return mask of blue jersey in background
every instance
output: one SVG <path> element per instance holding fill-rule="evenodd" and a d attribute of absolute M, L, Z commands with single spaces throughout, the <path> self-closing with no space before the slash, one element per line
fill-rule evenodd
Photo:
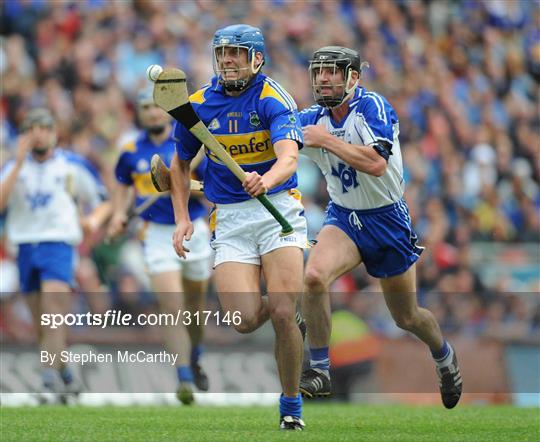
<path fill-rule="evenodd" d="M 136 206 L 140 205 L 149 197 L 158 193 L 152 183 L 150 173 L 150 164 L 152 156 L 157 153 L 169 168 L 175 151 L 175 142 L 171 136 L 159 146 L 154 145 L 147 132 L 143 130 L 137 139 L 124 145 L 115 169 L 116 180 L 125 185 L 134 185 L 136 192 Z M 142 219 L 161 224 L 175 224 L 173 207 L 169 194 L 160 198 L 140 215 Z M 202 216 L 206 216 L 207 210 L 200 200 L 190 197 L 189 206 L 190 219 L 194 220 Z M 207 160 L 204 158 L 193 173 L 192 178 L 200 180 L 204 177 Z"/>

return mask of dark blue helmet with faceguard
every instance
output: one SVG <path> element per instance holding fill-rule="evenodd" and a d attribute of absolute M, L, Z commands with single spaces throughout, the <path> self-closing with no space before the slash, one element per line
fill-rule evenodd
<path fill-rule="evenodd" d="M 219 79 L 220 83 L 224 85 L 225 89 L 232 91 L 239 91 L 244 89 L 252 78 L 261 68 L 264 63 L 265 53 L 265 46 L 263 34 L 260 29 L 246 24 L 235 24 L 218 30 L 214 35 L 212 44 L 213 54 L 213 61 L 214 71 Z M 219 63 L 224 54 L 225 48 L 237 48 L 237 52 L 244 49 L 247 51 L 248 68 L 237 68 L 236 72 L 243 70 L 250 70 L 249 78 L 235 79 L 226 79 L 223 75 L 227 68 Z M 262 62 L 258 63 L 255 56 L 257 52 L 262 54 Z"/>

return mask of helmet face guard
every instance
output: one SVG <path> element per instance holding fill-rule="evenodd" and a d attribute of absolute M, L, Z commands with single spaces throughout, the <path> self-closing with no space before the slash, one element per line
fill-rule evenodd
<path fill-rule="evenodd" d="M 322 106 L 328 108 L 332 108 L 342 104 L 345 99 L 356 87 L 358 80 L 349 88 L 348 85 L 351 79 L 353 69 L 348 65 L 345 67 L 341 67 L 338 60 L 324 63 L 320 62 L 311 62 L 309 68 L 310 80 L 314 98 L 317 103 Z M 321 83 L 320 81 L 323 70 L 330 70 L 333 76 L 341 70 L 343 82 L 338 84 L 334 83 Z M 323 93 L 323 87 L 332 87 L 332 95 L 327 95 Z"/>
<path fill-rule="evenodd" d="M 313 59 L 310 60 L 309 71 L 311 85 L 314 98 L 318 105 L 328 108 L 332 108 L 341 105 L 348 95 L 355 90 L 358 80 L 349 86 L 352 76 L 352 72 L 355 71 L 360 75 L 361 71 L 360 57 L 356 51 L 346 48 L 332 46 L 322 48 L 315 52 Z M 343 81 L 339 84 L 328 82 L 324 83 L 321 79 L 322 75 L 325 71 L 334 76 L 341 71 Z M 331 95 L 325 92 L 329 86 L 332 90 Z"/>
<path fill-rule="evenodd" d="M 265 53 L 265 47 L 264 38 L 260 29 L 249 25 L 240 24 L 225 27 L 217 31 L 214 36 L 212 44 L 213 56 L 213 64 L 214 72 L 218 78 L 219 83 L 228 91 L 241 91 L 245 89 L 251 80 L 260 70 L 264 63 Z M 238 51 L 235 56 L 240 57 L 240 51 L 247 50 L 247 55 L 248 67 L 228 69 L 224 67 L 222 61 L 225 56 L 226 47 Z M 248 70 L 249 74 L 245 78 L 232 80 L 227 79 L 227 73 L 233 71 L 239 76 L 243 70 Z M 262 54 L 262 61 L 259 65 L 255 65 L 257 52 Z"/>
<path fill-rule="evenodd" d="M 255 66 L 255 52 L 251 50 L 251 52 L 249 47 L 241 45 L 225 45 L 213 46 L 213 69 L 215 74 L 219 79 L 220 84 L 222 84 L 227 91 L 240 91 L 245 89 L 252 77 L 259 72 L 262 67 L 263 63 L 258 66 Z M 237 59 L 241 57 L 241 52 L 246 50 L 249 66 L 238 68 L 239 67 L 229 68 L 223 66 L 222 61 L 225 57 L 225 52 L 226 48 L 231 48 L 232 50 L 236 50 L 236 57 Z M 228 72 L 235 72 L 239 77 L 241 72 L 247 70 L 250 74 L 247 78 L 231 80 L 226 78 Z"/>
<path fill-rule="evenodd" d="M 44 138 L 41 133 L 38 140 L 33 139 L 37 145 L 32 146 L 31 150 L 33 154 L 39 157 L 45 156 L 49 150 L 53 148 L 57 141 L 56 131 L 54 131 L 55 125 L 55 120 L 51 112 L 45 108 L 37 108 L 28 112 L 22 123 L 21 128 L 21 132 L 28 132 L 32 131 L 32 128 L 36 126 L 44 128 L 53 131 L 48 138 Z"/>

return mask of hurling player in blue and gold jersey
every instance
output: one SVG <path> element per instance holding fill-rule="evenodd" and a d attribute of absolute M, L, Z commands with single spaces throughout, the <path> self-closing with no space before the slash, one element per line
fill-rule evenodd
<path fill-rule="evenodd" d="M 249 333 L 271 318 L 276 335 L 276 358 L 283 393 L 280 402 L 280 429 L 303 430 L 304 424 L 301 419 L 302 400 L 298 390 L 302 356 L 302 337 L 295 320 L 297 299 L 302 290 L 303 250 L 307 242 L 305 217 L 298 193 L 295 189 L 298 151 L 302 146 L 302 134 L 294 101 L 280 85 L 260 72 L 265 56 L 264 40 L 260 29 L 247 25 L 233 25 L 216 31 L 213 40 L 213 60 L 215 76 L 208 85 L 193 94 L 189 99 L 199 117 L 222 145 L 248 174 L 243 184 L 208 151 L 208 164 L 204 179 L 206 197 L 216 205 L 211 217 L 212 245 L 215 250 L 215 281 L 224 312 L 241 312 L 241 323 L 235 326 L 240 333 Z M 175 248 L 180 256 L 187 256 L 182 243 L 190 238 L 193 230 L 188 211 L 189 165 L 202 144 L 181 125 L 177 125 L 175 131 L 177 142 L 177 156 L 171 165 L 171 178 L 177 228 L 173 239 Z M 280 226 L 254 197 L 265 193 L 295 229 L 294 235 L 280 237 Z M 268 290 L 268 298 L 260 296 L 260 280 L 263 272 Z"/>
<path fill-rule="evenodd" d="M 150 276 L 151 284 L 162 312 L 176 315 L 178 311 L 186 309 L 192 312 L 203 309 L 211 265 L 210 261 L 209 230 L 205 218 L 207 211 L 202 202 L 194 197 L 189 200 L 189 213 L 194 223 L 195 232 L 189 243 L 191 253 L 188 259 L 183 261 L 177 256 L 170 242 L 175 226 L 173 206 L 169 194 L 161 197 L 139 216 L 145 221 L 143 245 L 145 263 Z M 115 173 L 118 182 L 113 197 L 115 211 L 109 226 L 109 236 L 116 236 L 125 229 L 130 188 L 134 187 L 136 195 L 136 205 L 140 205 L 149 197 L 153 196 L 157 193 L 150 179 L 150 162 L 153 155 L 157 152 L 165 163 L 169 164 L 175 152 L 175 143 L 172 137 L 172 127 L 169 116 L 154 104 L 150 91 L 143 91 L 138 95 L 137 110 L 140 123 L 144 130 L 139 135 L 135 141 L 125 144 L 116 166 Z M 202 326 L 193 321 L 187 328 L 181 323 L 176 326 L 166 326 L 164 330 L 165 342 L 168 350 L 179 355 L 177 369 L 179 383 L 178 396 L 183 403 L 193 402 L 192 382 L 201 390 L 208 391 L 208 379 L 198 362 L 201 351 Z M 204 157 L 193 172 L 202 176 L 206 163 Z"/>

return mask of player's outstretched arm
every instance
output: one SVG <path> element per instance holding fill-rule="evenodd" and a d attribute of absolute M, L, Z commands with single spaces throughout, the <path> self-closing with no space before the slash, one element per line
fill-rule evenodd
<path fill-rule="evenodd" d="M 31 138 L 29 134 L 23 134 L 18 137 L 16 150 L 15 163 L 7 173 L 5 177 L 2 176 L 0 184 L 0 211 L 4 211 L 8 205 L 9 199 L 15 185 L 17 178 L 30 147 Z"/>
<path fill-rule="evenodd" d="M 173 245 L 177 254 L 181 257 L 186 258 L 186 253 L 190 251 L 183 246 L 185 240 L 190 240 L 193 232 L 193 226 L 189 218 L 188 203 L 190 191 L 190 166 L 191 160 L 181 160 L 175 152 L 171 164 L 170 172 L 171 184 L 171 199 L 173 204 L 176 226 L 173 236 Z"/>
<path fill-rule="evenodd" d="M 306 148 L 324 148 L 340 158 L 357 170 L 377 177 L 381 176 L 385 173 L 387 165 L 387 160 L 372 146 L 367 146 L 353 145 L 345 142 L 331 134 L 321 125 L 310 125 L 303 128 L 304 140 Z"/>

